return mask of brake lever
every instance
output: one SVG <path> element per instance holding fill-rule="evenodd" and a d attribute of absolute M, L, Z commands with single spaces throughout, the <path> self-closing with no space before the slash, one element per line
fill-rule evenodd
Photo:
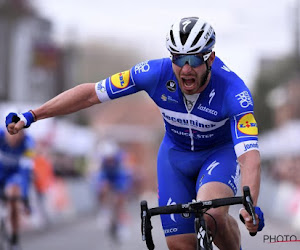
<path fill-rule="evenodd" d="M 146 244 L 149 250 L 154 250 L 155 246 L 153 242 L 152 234 L 151 231 L 153 227 L 152 227 L 148 212 L 149 211 L 147 203 L 145 200 L 140 203 L 141 207 L 141 218 L 142 222 L 141 224 L 142 240 L 147 242 L 146 243 Z"/>
<path fill-rule="evenodd" d="M 255 211 L 253 206 L 253 202 L 251 198 L 250 190 L 248 186 L 244 186 L 243 189 L 244 196 L 244 200 L 243 204 L 245 208 L 249 215 L 251 215 L 253 221 L 253 225 L 257 225 L 257 223 L 255 215 Z M 252 236 L 254 236 L 258 233 L 256 232 L 250 232 L 248 233 Z M 243 218 L 240 213 L 240 218 L 243 223 L 245 223 L 244 218 Z"/>

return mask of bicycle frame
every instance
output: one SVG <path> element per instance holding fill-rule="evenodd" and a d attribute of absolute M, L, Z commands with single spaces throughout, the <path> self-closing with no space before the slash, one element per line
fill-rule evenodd
<path fill-rule="evenodd" d="M 149 209 L 146 200 L 141 201 L 141 218 L 142 222 L 141 226 L 142 236 L 142 240 L 145 241 L 147 246 L 149 250 L 153 250 L 155 247 L 152 236 L 151 229 L 152 231 L 151 218 L 153 216 L 163 214 L 172 214 L 191 213 L 195 214 L 195 231 L 197 238 L 197 250 L 208 250 L 212 249 L 212 238 L 207 228 L 206 222 L 203 217 L 205 212 L 211 208 L 215 208 L 219 207 L 239 204 L 243 204 L 248 212 L 252 217 L 254 225 L 256 223 L 255 218 L 255 214 L 250 193 L 250 190 L 248 186 L 244 186 L 243 189 L 243 196 L 223 198 L 205 201 L 200 201 L 190 202 L 185 204 L 167 205 L 169 206 L 156 207 Z M 254 236 L 255 234 L 251 233 L 250 235 Z"/>

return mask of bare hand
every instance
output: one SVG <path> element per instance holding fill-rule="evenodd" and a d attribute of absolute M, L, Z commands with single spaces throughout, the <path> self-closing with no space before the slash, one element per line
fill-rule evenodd
<path fill-rule="evenodd" d="M 241 216 L 243 217 L 245 221 L 245 225 L 248 231 L 252 233 L 254 233 L 258 231 L 259 222 L 259 218 L 258 218 L 257 214 L 255 214 L 256 220 L 256 225 L 253 224 L 252 216 L 248 214 L 248 213 L 243 207 L 240 211 Z"/>
<path fill-rule="evenodd" d="M 25 125 L 24 121 L 20 121 L 22 120 L 19 121 L 16 123 L 13 122 L 11 123 L 7 126 L 7 130 L 11 135 L 16 134 L 21 130 L 23 129 Z"/>

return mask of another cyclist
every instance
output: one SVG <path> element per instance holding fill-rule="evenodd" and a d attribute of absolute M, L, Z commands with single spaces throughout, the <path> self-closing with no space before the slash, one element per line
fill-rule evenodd
<path fill-rule="evenodd" d="M 111 237 L 117 237 L 117 239 L 122 239 L 127 236 L 125 235 L 126 231 L 128 215 L 126 211 L 126 203 L 131 188 L 132 176 L 129 170 L 124 163 L 124 153 L 116 143 L 112 141 L 107 141 L 100 144 L 98 151 L 99 163 L 99 167 L 96 178 L 96 191 L 100 206 L 99 221 L 101 226 L 105 225 L 104 221 L 107 221 Z"/>
<path fill-rule="evenodd" d="M 12 231 L 11 240 L 11 250 L 16 250 L 20 249 L 19 244 L 20 216 L 21 211 L 19 207 L 20 202 L 9 198 L 17 197 L 24 199 L 24 211 L 28 214 L 30 213 L 28 203 L 28 197 L 33 165 L 32 159 L 33 155 L 33 149 L 34 143 L 32 138 L 27 135 L 22 131 L 15 135 L 11 135 L 5 130 L 1 129 L 0 132 L 0 190 L 8 199 L 9 217 Z"/>
<path fill-rule="evenodd" d="M 213 50 L 215 43 L 215 33 L 212 26 L 196 17 L 181 18 L 172 25 L 167 35 L 166 45 L 172 57 L 142 62 L 127 70 L 100 81 L 95 84 L 91 83 L 82 84 L 59 95 L 38 108 L 21 114 L 11 113 L 7 116 L 6 122 L 8 131 L 13 134 L 28 126 L 35 121 L 46 118 L 71 113 L 98 103 L 107 101 L 144 90 L 154 101 L 158 105 L 165 123 L 166 133 L 159 150 L 157 164 L 159 192 L 159 205 L 163 205 L 188 202 L 195 198 L 203 200 L 232 196 L 236 194 L 240 176 L 242 186 L 249 186 L 252 192 L 253 202 L 256 207 L 259 194 L 260 184 L 260 156 L 258 146 L 258 130 L 253 111 L 253 101 L 249 90 L 241 79 L 215 55 Z M 161 218 L 169 249 L 180 249 L 189 250 L 195 249 L 196 241 L 194 234 L 194 219 L 178 215 L 170 216 L 164 214 Z M 240 250 L 240 232 L 236 221 L 228 213 L 228 208 L 223 207 L 210 211 L 216 220 L 218 229 L 213 242 L 221 249 Z M 263 214 L 257 206 L 256 211 L 260 222 L 259 227 L 254 225 L 246 211 L 242 209 L 241 214 L 245 219 L 247 228 L 251 233 L 263 228 Z M 214 230 L 215 223 L 208 216 L 207 220 L 210 230 Z M 17 116 L 22 120 L 16 123 L 12 122 L 12 116 Z"/>

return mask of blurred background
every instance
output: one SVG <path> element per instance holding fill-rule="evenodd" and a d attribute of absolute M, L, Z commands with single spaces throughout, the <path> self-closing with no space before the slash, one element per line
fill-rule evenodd
<path fill-rule="evenodd" d="M 170 26 L 176 19 L 186 16 L 199 16 L 211 23 L 215 29 L 217 38 L 215 50 L 217 55 L 244 80 L 254 96 L 256 118 L 260 131 L 259 137 L 263 170 L 260 203 L 267 217 L 267 229 L 254 239 L 245 236 L 244 245 L 250 249 L 265 249 L 286 249 L 286 244 L 265 244 L 263 235 L 296 235 L 300 239 L 300 6 L 300 0 L 248 1 L 221 0 L 184 2 L 177 0 L 152 1 L 148 3 L 135 0 L 128 2 L 119 1 L 73 0 L 0 0 L 0 113 L 3 124 L 6 114 L 11 111 L 23 112 L 36 107 L 61 92 L 84 82 L 96 82 L 116 73 L 130 68 L 141 61 L 169 56 L 165 47 L 165 36 Z M 102 249 L 116 249 L 108 237 L 101 239 L 101 243 L 97 243 L 100 229 L 96 226 L 85 230 L 83 217 L 93 220 L 97 204 L 91 177 L 98 169 L 99 160 L 96 156 L 99 143 L 111 139 L 115 140 L 126 153 L 125 164 L 135 176 L 136 181 L 127 205 L 131 213 L 131 235 L 127 237 L 128 243 L 121 245 L 125 249 L 145 249 L 139 234 L 139 200 L 147 198 L 152 205 L 156 205 L 156 156 L 164 131 L 162 119 L 157 108 L 145 93 L 138 94 L 90 108 L 68 116 L 48 119 L 34 124 L 27 131 L 37 141 L 37 153 L 45 157 L 54 173 L 45 193 L 46 217 L 39 208 L 39 197 L 33 191 L 33 199 L 39 212 L 24 220 L 24 250 L 43 248 L 52 240 L 41 235 L 42 229 L 49 235 L 53 227 L 72 229 L 78 222 L 83 231 L 75 232 L 61 240 L 57 234 L 56 249 L 67 249 L 62 245 L 82 234 L 92 235 L 94 240 L 89 239 L 90 248 L 97 249 L 97 244 L 102 244 Z M 159 224 L 157 228 L 157 242 L 163 246 L 159 249 L 166 249 Z M 88 243 L 78 243 L 74 243 L 73 249 L 81 249 Z"/>

